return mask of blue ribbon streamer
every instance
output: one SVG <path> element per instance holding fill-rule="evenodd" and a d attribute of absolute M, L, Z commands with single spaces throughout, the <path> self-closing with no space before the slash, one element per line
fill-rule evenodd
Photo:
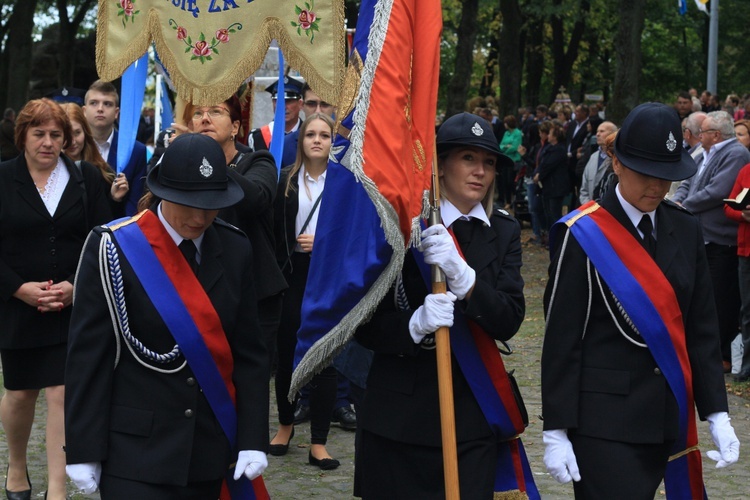
<path fill-rule="evenodd" d="M 121 173 L 128 164 L 136 140 L 141 109 L 143 104 L 148 65 L 148 54 L 146 53 L 127 68 L 122 77 L 118 137 L 117 164 L 117 173 Z"/>
<path fill-rule="evenodd" d="M 284 58 L 280 46 L 278 50 L 279 76 L 277 86 L 277 93 L 276 106 L 274 118 L 274 125 L 271 143 L 269 149 L 275 160 L 277 168 L 278 175 L 280 175 L 284 147 L 285 127 L 285 111 Z"/>

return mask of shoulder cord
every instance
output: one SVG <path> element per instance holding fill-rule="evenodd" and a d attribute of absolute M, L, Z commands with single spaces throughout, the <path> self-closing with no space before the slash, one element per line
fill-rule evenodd
<path fill-rule="evenodd" d="M 169 353 L 163 354 L 155 353 L 147 348 L 136 338 L 130 332 L 127 310 L 124 295 L 124 289 L 118 253 L 109 233 L 104 233 L 101 240 L 99 257 L 100 269 L 109 271 L 100 273 L 107 303 L 113 323 L 117 346 L 115 368 L 119 362 L 120 352 L 120 343 L 118 332 L 122 334 L 128 348 L 138 362 L 147 368 L 162 373 L 175 373 L 181 370 L 186 364 L 186 359 L 179 367 L 172 369 L 157 368 L 146 363 L 136 354 L 135 350 L 148 359 L 157 363 L 164 364 L 174 361 L 181 355 L 179 346 L 175 345 Z"/>
<path fill-rule="evenodd" d="M 616 318 L 615 314 L 610 305 L 607 299 L 601 282 L 599 273 L 596 272 L 597 281 L 602 298 L 609 312 L 613 322 L 623 337 L 630 342 L 639 347 L 647 348 L 647 344 L 638 342 L 629 336 L 625 332 Z M 639 332 L 626 312 L 620 302 L 610 289 L 610 294 L 614 301 L 621 316 L 630 328 L 632 328 L 635 333 L 640 336 Z"/>

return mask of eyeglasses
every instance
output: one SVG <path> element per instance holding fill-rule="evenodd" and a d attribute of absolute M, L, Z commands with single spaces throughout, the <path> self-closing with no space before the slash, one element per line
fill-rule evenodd
<path fill-rule="evenodd" d="M 208 114 L 209 118 L 213 120 L 219 118 L 223 116 L 227 116 L 231 113 L 226 108 L 220 107 L 213 107 L 208 109 L 203 109 L 199 108 L 194 111 L 192 117 L 193 120 L 201 120 L 205 114 Z"/>
<path fill-rule="evenodd" d="M 330 108 L 332 105 L 324 101 L 308 100 L 307 100 L 303 102 L 305 106 L 313 109 L 317 109 L 319 107 L 322 109 L 326 108 Z"/>
<path fill-rule="evenodd" d="M 715 129 L 709 129 L 703 130 L 701 129 L 699 133 L 701 134 L 705 134 L 711 132 L 716 132 L 719 130 Z"/>

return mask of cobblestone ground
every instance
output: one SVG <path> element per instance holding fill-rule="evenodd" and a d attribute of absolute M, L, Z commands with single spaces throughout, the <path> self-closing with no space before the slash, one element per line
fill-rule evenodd
<path fill-rule="evenodd" d="M 543 332 L 542 295 L 546 281 L 547 253 L 540 248 L 525 245 L 523 274 L 526 281 L 527 316 L 521 329 L 512 342 L 515 353 L 505 359 L 507 368 L 516 370 L 515 374 L 520 386 L 532 421 L 523 438 L 537 485 L 544 499 L 561 499 L 572 498 L 572 486 L 558 484 L 546 473 L 543 463 L 542 425 L 537 416 L 541 413 L 540 372 L 541 343 Z M 307 463 L 310 431 L 308 422 L 298 426 L 288 454 L 283 457 L 269 457 L 269 466 L 264 476 L 271 497 L 280 500 L 292 500 L 314 498 L 337 500 L 351 499 L 354 456 L 354 434 L 341 429 L 334 424 L 331 429 L 328 445 L 330 454 L 341 461 L 341 467 L 335 471 L 323 472 Z M 729 403 L 732 422 L 743 447 L 739 462 L 730 468 L 715 469 L 711 460 L 704 458 L 704 474 L 708 497 L 718 499 L 750 498 L 750 401 L 730 394 Z M 46 474 L 43 427 L 45 409 L 41 397 L 29 449 L 29 470 L 34 488 L 34 497 L 41 498 L 46 484 Z M 700 445 L 705 458 L 705 451 L 714 448 L 705 422 L 699 422 Z M 7 455 L 4 438 L 0 435 L 0 467 L 4 467 Z M 99 499 L 98 494 L 86 496 L 72 493 L 76 490 L 71 483 L 69 490 L 75 499 Z M 271 436 L 275 432 L 276 410 L 271 406 Z M 655 498 L 665 498 L 664 491 L 661 487 Z M 524 230 L 524 240 L 529 237 L 528 230 Z"/>

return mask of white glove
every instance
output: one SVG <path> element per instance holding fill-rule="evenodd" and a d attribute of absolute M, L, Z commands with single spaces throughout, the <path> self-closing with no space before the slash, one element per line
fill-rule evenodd
<path fill-rule="evenodd" d="M 722 468 L 732 464 L 738 461 L 740 444 L 733 428 L 730 423 L 730 419 L 727 412 L 717 412 L 706 416 L 709 423 L 709 429 L 714 442 L 720 451 L 713 450 L 707 451 L 707 456 L 711 459 L 717 462 L 716 468 Z"/>
<path fill-rule="evenodd" d="M 572 480 L 577 481 L 581 480 L 578 466 L 572 445 L 567 436 L 567 430 L 563 429 L 543 431 L 543 441 L 545 445 L 544 462 L 549 473 L 560 483 L 566 483 Z"/>
<path fill-rule="evenodd" d="M 439 328 L 444 326 L 449 327 L 453 325 L 454 303 L 457 297 L 449 291 L 444 294 L 430 294 L 425 297 L 424 304 L 417 309 L 412 315 L 409 322 L 409 332 L 415 344 L 419 344 L 426 335 L 434 332 Z"/>
<path fill-rule="evenodd" d="M 459 300 L 463 300 L 475 284 L 476 276 L 475 272 L 460 255 L 453 239 L 443 225 L 438 224 L 429 227 L 422 232 L 422 238 L 420 249 L 423 253 L 425 262 L 431 265 L 437 265 L 442 269 L 446 276 L 448 286 Z"/>
<path fill-rule="evenodd" d="M 83 494 L 92 494 L 98 489 L 101 473 L 101 462 L 92 462 L 90 463 L 79 463 L 66 465 L 66 472 L 77 488 L 79 488 Z"/>
<path fill-rule="evenodd" d="M 266 454 L 260 451 L 252 450 L 242 450 L 244 451 L 239 451 L 234 474 L 234 480 L 238 480 L 243 474 L 250 480 L 255 479 L 263 473 L 267 467 L 268 463 Z"/>

